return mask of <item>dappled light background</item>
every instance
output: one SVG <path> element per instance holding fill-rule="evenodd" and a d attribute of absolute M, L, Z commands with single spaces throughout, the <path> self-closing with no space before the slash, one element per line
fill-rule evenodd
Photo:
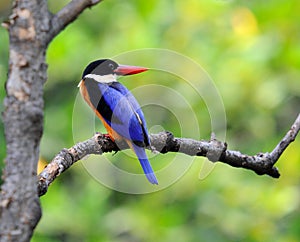
<path fill-rule="evenodd" d="M 300 110 L 300 47 L 299 14 L 300 4 L 298 0 L 263 2 L 259 1 L 193 0 L 137 1 L 107 0 L 86 11 L 51 43 L 47 53 L 48 71 L 48 80 L 45 86 L 45 110 L 44 133 L 41 144 L 41 162 L 49 162 L 61 149 L 74 145 L 73 128 L 73 110 L 78 91 L 77 86 L 84 68 L 90 61 L 101 58 L 114 58 L 126 52 L 139 49 L 158 48 L 172 50 L 190 58 L 202 66 L 212 79 L 222 98 L 226 113 L 226 138 L 229 148 L 249 154 L 271 151 L 290 127 Z M 47 194 L 41 198 L 43 214 L 32 241 L 215 241 L 298 241 L 300 237 L 300 178 L 300 141 L 299 136 L 277 162 L 282 176 L 277 180 L 266 176 L 258 176 L 250 171 L 234 168 L 218 163 L 205 179 L 199 180 L 199 172 L 206 159 L 196 157 L 187 171 L 176 183 L 158 192 L 141 195 L 135 195 L 117 192 L 101 184 L 88 173 L 82 163 L 90 161 L 80 161 L 59 177 L 51 186 Z M 148 85 L 163 85 L 183 95 L 189 103 L 197 117 L 199 133 L 192 128 L 183 135 L 198 139 L 209 139 L 212 130 L 210 113 L 203 99 L 199 96 L 179 78 L 168 73 L 156 71 L 151 71 L 120 81 L 131 90 L 145 90 Z M 145 105 L 143 109 L 151 132 L 170 130 L 177 136 L 182 135 L 178 121 L 172 112 L 157 105 Z M 135 158 L 126 151 L 114 155 L 92 156 L 88 158 L 100 162 L 105 158 L 121 169 L 139 173 L 141 168 Z M 95 119 L 89 119 L 89 108 L 83 105 L 83 112 L 78 115 L 77 128 L 82 119 L 80 136 L 83 140 L 91 137 L 94 131 L 105 132 L 100 123 Z M 0 28 L 0 75 L 2 88 L 7 77 L 8 65 L 8 37 L 5 28 Z M 154 169 L 159 170 L 168 165 L 177 154 L 153 155 L 148 153 Z M 135 94 L 140 103 L 149 98 L 160 100 L 166 94 L 156 90 L 143 93 L 139 91 Z M 49 8 L 55 13 L 69 1 L 50 0 Z M 0 163 L 5 158 L 3 126 L 0 122 Z M 141 60 L 131 61 L 122 60 L 122 64 L 145 65 L 148 61 L 141 56 Z M 183 119 L 188 122 L 190 118 L 183 109 Z M 0 99 L 4 99 L 4 89 L 0 88 Z M 186 156 L 180 155 L 181 162 L 188 162 Z M 3 14 L 1 21 L 8 15 L 4 7 Z M 95 131 L 90 129 L 91 124 L 95 126 Z M 189 66 L 182 67 L 189 70 Z"/>

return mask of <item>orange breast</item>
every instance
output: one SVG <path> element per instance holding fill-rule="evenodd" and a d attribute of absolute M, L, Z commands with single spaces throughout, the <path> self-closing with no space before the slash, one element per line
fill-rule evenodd
<path fill-rule="evenodd" d="M 116 140 L 119 141 L 123 140 L 124 138 L 121 136 L 114 130 L 112 128 L 104 119 L 98 111 L 93 105 L 90 100 L 90 98 L 87 90 L 84 84 L 84 80 L 80 80 L 82 81 L 79 84 L 80 92 L 82 96 L 87 103 L 92 109 L 101 121 L 106 129 L 111 139 L 114 141 Z"/>

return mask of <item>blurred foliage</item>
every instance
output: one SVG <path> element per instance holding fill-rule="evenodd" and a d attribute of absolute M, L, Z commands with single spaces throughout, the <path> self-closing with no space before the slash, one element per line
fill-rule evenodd
<path fill-rule="evenodd" d="M 72 113 L 78 92 L 77 86 L 85 65 L 93 59 L 112 57 L 124 52 L 142 48 L 164 48 L 173 50 L 191 58 L 203 66 L 212 78 L 224 102 L 227 118 L 227 141 L 229 148 L 250 154 L 270 151 L 287 131 L 300 110 L 300 47 L 299 14 L 300 4 L 298 0 L 264 2 L 258 1 L 187 0 L 143 1 L 117 1 L 106 1 L 86 11 L 51 43 L 47 53 L 49 79 L 45 86 L 45 127 L 41 147 L 41 156 L 48 161 L 62 148 L 72 146 L 77 138 L 85 139 L 93 134 L 86 129 L 93 120 L 87 120 L 84 112 L 90 112 L 85 105 L 82 113 Z M 300 164 L 299 137 L 279 159 L 278 166 L 282 174 L 278 181 L 266 176 L 260 177 L 249 171 L 234 168 L 218 163 L 212 173 L 204 180 L 197 180 L 204 159 L 196 158 L 192 166 L 178 182 L 164 190 L 146 195 L 123 194 L 102 186 L 87 173 L 80 162 L 58 178 L 42 198 L 43 216 L 36 230 L 32 241 L 212 241 L 299 241 L 300 235 L 300 181 L 299 176 Z M 151 84 L 162 85 L 182 94 L 188 101 L 197 116 L 202 138 L 209 139 L 211 130 L 210 117 L 205 103 L 177 78 L 165 73 L 151 72 L 131 78 L 125 85 L 132 89 Z M 153 132 L 163 129 L 172 131 L 178 136 L 182 135 L 176 116 L 165 108 L 149 105 L 144 108 L 149 129 Z M 6 30 L 2 28 L 0 32 L 0 77 L 3 88 L 8 66 L 8 39 Z M 116 165 L 128 170 L 139 169 L 137 161 L 129 163 L 123 152 L 113 156 L 106 154 Z M 173 154 L 151 157 L 152 165 L 157 171 L 172 161 Z M 158 100 L 164 97 L 164 91 L 137 93 L 138 101 L 151 97 Z M 3 124 L 0 122 L 0 161 L 5 158 Z M 53 12 L 58 11 L 67 1 L 51 0 L 49 6 Z M 73 139 L 74 114 L 76 119 L 82 126 L 77 137 Z M 185 115 L 184 107 L 178 105 L 184 122 L 189 122 L 190 115 Z M 197 138 L 192 126 L 187 137 Z M 0 89 L 0 99 L 4 99 L 4 88 Z M 128 64 L 143 65 L 147 60 L 142 61 Z M 96 130 L 104 131 L 98 122 Z M 97 157 L 100 163 L 102 158 Z"/>

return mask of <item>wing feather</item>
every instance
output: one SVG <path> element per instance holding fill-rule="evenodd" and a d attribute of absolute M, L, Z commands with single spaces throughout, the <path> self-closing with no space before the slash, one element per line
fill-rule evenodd
<path fill-rule="evenodd" d="M 145 119 L 142 111 L 137 101 L 134 97 L 125 86 L 118 82 L 114 82 L 109 85 L 97 82 L 91 79 L 86 79 L 85 81 L 92 105 L 94 106 L 108 124 L 119 134 L 127 139 L 131 140 L 138 146 L 144 147 L 145 146 L 149 146 L 150 143 Z"/>

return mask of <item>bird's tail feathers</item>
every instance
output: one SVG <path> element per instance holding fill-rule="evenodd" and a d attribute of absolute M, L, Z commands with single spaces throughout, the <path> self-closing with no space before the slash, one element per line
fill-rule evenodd
<path fill-rule="evenodd" d="M 137 146 L 133 144 L 130 145 L 133 150 L 136 154 L 139 160 L 143 170 L 148 180 L 153 184 L 158 184 L 158 182 L 153 170 L 150 163 L 148 159 L 144 148 L 142 147 Z"/>

